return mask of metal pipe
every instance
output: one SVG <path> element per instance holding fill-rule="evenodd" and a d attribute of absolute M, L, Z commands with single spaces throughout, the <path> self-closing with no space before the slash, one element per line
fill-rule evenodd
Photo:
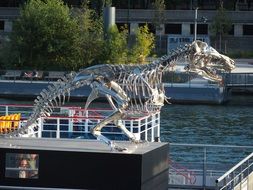
<path fill-rule="evenodd" d="M 198 14 L 197 10 L 198 12 L 198 7 L 196 7 L 195 10 L 195 14 L 194 27 L 194 42 L 197 38 L 197 20 Z"/>
<path fill-rule="evenodd" d="M 207 160 L 206 155 L 206 147 L 204 147 L 203 152 L 203 186 L 204 190 L 205 190 L 206 184 L 206 171 L 207 173 L 206 164 L 206 158 Z"/>
<path fill-rule="evenodd" d="M 219 183 L 221 181 L 227 176 L 238 168 L 244 163 L 248 160 L 252 158 L 253 156 L 253 152 L 245 158 L 233 167 L 222 176 L 220 178 L 216 180 L 216 183 Z"/>

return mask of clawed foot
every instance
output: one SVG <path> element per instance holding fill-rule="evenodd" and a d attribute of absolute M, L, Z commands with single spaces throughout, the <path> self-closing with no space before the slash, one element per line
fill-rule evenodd
<path fill-rule="evenodd" d="M 137 144 L 143 144 L 147 142 L 146 140 L 141 140 L 131 139 L 131 142 Z"/>
<path fill-rule="evenodd" d="M 115 150 L 120 152 L 127 151 L 127 148 L 121 147 L 117 145 L 115 145 L 112 141 L 110 144 L 111 150 Z"/>

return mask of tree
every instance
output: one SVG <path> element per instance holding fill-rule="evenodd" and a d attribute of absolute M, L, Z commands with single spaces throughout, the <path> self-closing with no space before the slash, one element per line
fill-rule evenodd
<path fill-rule="evenodd" d="M 143 63 L 144 63 L 146 58 L 151 52 L 154 47 L 154 37 L 153 33 L 150 33 L 148 28 L 146 24 L 145 26 L 141 27 L 139 27 L 136 31 L 135 37 L 135 41 L 132 47 L 129 47 L 128 40 L 128 30 L 126 26 L 122 28 L 121 29 L 121 33 L 116 26 L 111 27 L 108 32 L 106 39 L 105 37 L 103 52 L 101 55 L 100 59 L 102 63 L 114 64 Z"/>
<path fill-rule="evenodd" d="M 154 42 L 154 37 L 153 33 L 150 33 L 147 25 L 145 25 L 143 26 L 138 28 L 136 32 L 136 41 L 130 53 L 132 56 L 131 55 L 132 62 L 143 63 L 144 63 L 147 56 L 150 55 L 151 52 L 154 47 L 155 47 Z"/>
<path fill-rule="evenodd" d="M 29 0 L 21 10 L 19 17 L 14 24 L 12 33 L 10 37 L 11 41 L 11 49 L 18 56 L 16 61 L 21 68 L 26 67 L 40 69 L 48 69 L 48 67 L 54 68 L 58 70 L 63 69 L 73 69 L 77 67 L 76 56 L 77 58 L 78 53 L 77 49 L 78 27 L 76 20 L 70 17 L 71 13 L 69 7 L 60 0 Z"/>
<path fill-rule="evenodd" d="M 212 33 L 216 38 L 217 40 L 219 37 L 219 49 L 221 52 L 221 45 L 222 37 L 228 33 L 231 29 L 232 23 L 231 25 L 231 21 L 228 17 L 224 8 L 223 7 L 223 1 L 220 2 L 220 7 L 217 12 L 216 16 L 214 18 L 213 22 L 210 27 Z"/>
<path fill-rule="evenodd" d="M 110 6 L 108 7 L 112 6 L 112 0 L 103 0 L 103 6 L 104 4 L 103 8 L 104 7 Z"/>
<path fill-rule="evenodd" d="M 78 33 L 79 38 L 78 39 L 78 50 L 80 61 L 78 62 L 82 64 L 79 66 L 88 66 L 92 64 L 97 63 L 99 58 L 101 57 L 101 51 L 102 51 L 104 43 L 103 25 L 102 21 L 102 17 L 97 14 L 95 10 L 89 9 L 88 4 L 89 6 L 89 1 L 86 1 L 86 3 L 83 3 L 82 7 L 79 9 L 75 11 L 75 16 L 77 20 L 78 26 L 79 26 Z"/>
<path fill-rule="evenodd" d="M 153 4 L 152 2 L 152 6 L 155 11 L 154 13 L 154 17 L 153 22 L 157 32 L 158 30 L 159 32 L 159 50 L 160 52 L 158 53 L 161 53 L 162 43 L 162 38 L 161 40 L 162 34 L 162 24 L 166 23 L 165 22 L 165 18 L 164 14 L 165 8 L 165 4 L 164 0 L 155 0 Z"/>
<path fill-rule="evenodd" d="M 116 25 L 114 26 L 112 26 L 107 33 L 104 43 L 103 53 L 101 57 L 101 61 L 105 63 L 112 64 L 122 64 L 127 63 L 128 59 L 128 54 L 127 35 L 127 30 L 125 27 L 120 33 Z"/>
<path fill-rule="evenodd" d="M 86 0 L 80 9 L 71 9 L 60 0 L 29 0 L 21 10 L 19 17 L 14 24 L 12 33 L 10 37 L 10 42 L 6 46 L 10 50 L 8 56 L 5 56 L 6 59 L 1 59 L 1 61 L 5 60 L 18 68 L 40 69 L 43 70 L 47 69 L 68 70 L 76 70 L 83 66 L 87 66 L 98 63 L 128 63 L 131 56 L 137 57 L 134 61 L 136 63 L 140 56 L 147 56 L 146 48 L 151 48 L 151 45 L 147 46 L 148 39 L 153 41 L 153 37 L 148 35 L 147 31 L 143 29 L 137 32 L 137 44 L 139 45 L 134 46 L 134 51 L 129 51 L 127 42 L 128 35 L 126 27 L 123 32 L 119 32 L 116 26 L 111 28 L 109 32 L 108 38 L 104 39 L 102 19 L 95 11 L 88 8 L 90 2 Z M 146 41 L 141 42 L 141 38 Z M 147 40 L 144 36 L 147 36 Z"/>

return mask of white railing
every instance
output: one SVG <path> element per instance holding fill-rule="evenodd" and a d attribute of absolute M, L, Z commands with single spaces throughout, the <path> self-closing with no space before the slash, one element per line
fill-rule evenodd
<path fill-rule="evenodd" d="M 239 160 L 243 158 L 245 154 L 248 154 L 253 151 L 253 146 L 245 146 L 223 145 L 196 144 L 195 144 L 188 144 L 170 143 L 170 149 L 169 160 L 174 160 L 169 162 L 169 188 L 179 188 L 183 187 L 192 188 L 199 188 L 216 189 L 216 180 L 232 167 L 234 164 L 239 162 Z M 251 169 L 253 166 L 251 165 Z"/>
<path fill-rule="evenodd" d="M 110 115 L 114 110 L 106 108 L 93 109 L 95 108 L 87 109 L 83 109 L 80 107 L 70 106 L 56 107 L 50 117 L 43 117 L 39 118 L 39 126 L 38 130 L 34 134 L 38 137 L 65 138 L 94 138 L 90 133 L 90 129 L 96 125 L 99 122 Z M 144 113 L 146 112 L 138 113 L 130 113 L 130 112 L 126 114 L 126 118 L 122 121 L 124 125 L 128 128 L 130 132 L 134 133 L 138 140 L 146 140 L 152 142 L 157 141 L 160 137 L 160 112 Z M 17 113 L 21 113 L 21 120 L 25 123 L 27 119 L 32 112 L 33 106 L 29 105 L 3 104 L 5 105 L 0 105 L 0 115 L 7 115 Z M 111 136 L 116 139 L 114 140 L 126 139 L 126 137 L 114 124 L 110 123 L 101 131 L 106 135 Z"/>
<path fill-rule="evenodd" d="M 252 153 L 237 164 L 228 171 L 226 173 L 216 180 L 216 189 L 219 190 L 238 189 L 236 190 L 248 189 L 252 188 L 253 180 L 253 151 Z"/>
<path fill-rule="evenodd" d="M 0 104 L 0 116 L 2 116 L 12 114 L 21 113 L 23 117 L 26 117 L 32 113 L 33 106 L 32 105 L 16 104 Z"/>
<path fill-rule="evenodd" d="M 82 138 L 86 139 L 95 138 L 91 135 L 90 131 L 93 127 L 113 111 L 104 109 L 101 110 L 97 109 L 84 110 L 80 109 L 75 109 L 74 112 L 70 110 L 71 116 L 60 116 L 54 117 L 40 118 L 39 126 L 38 137 L 61 138 Z M 160 138 L 160 114 L 161 113 L 157 112 L 150 115 L 146 115 L 135 117 L 131 116 L 126 118 L 122 121 L 126 128 L 135 135 L 138 140 L 146 140 L 151 142 L 155 141 L 157 137 Z M 109 136 L 115 140 L 127 140 L 127 137 L 123 134 L 121 130 L 112 123 L 108 123 L 102 130 L 102 133 L 107 136 Z"/>
<path fill-rule="evenodd" d="M 32 114 L 33 110 L 33 105 L 21 104 L 0 104 L 0 116 L 5 116 L 5 115 L 21 113 L 22 117 L 22 119 L 26 119 L 27 118 Z M 80 107 L 74 106 L 63 106 L 61 107 L 55 107 L 54 112 L 52 114 L 58 115 L 60 114 L 69 115 L 70 113 L 69 111 L 73 109 L 80 109 Z"/>

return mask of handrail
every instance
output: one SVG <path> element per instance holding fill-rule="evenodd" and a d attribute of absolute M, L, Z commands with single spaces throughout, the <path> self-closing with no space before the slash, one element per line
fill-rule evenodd
<path fill-rule="evenodd" d="M 181 165 L 186 165 L 189 171 L 194 171 L 194 175 L 195 175 L 197 179 L 195 184 L 190 184 L 197 188 L 198 185 L 204 187 L 212 187 L 214 190 L 216 184 L 215 180 L 221 176 L 234 165 L 245 157 L 243 152 L 240 156 L 231 154 L 231 160 L 228 162 L 226 159 L 229 153 L 228 149 L 235 150 L 239 150 L 249 154 L 253 151 L 253 146 L 249 145 L 250 146 L 223 145 L 197 144 L 175 143 L 169 143 L 170 149 L 170 157 L 175 161 Z M 177 173 L 171 168 L 171 179 L 174 179 L 168 184 L 172 187 L 176 185 L 175 179 L 188 180 L 188 185 L 185 181 L 181 181 L 182 184 L 189 186 L 189 179 L 188 179 L 181 175 L 183 173 Z M 194 161 L 185 161 L 184 158 L 186 156 L 192 157 Z M 197 168 L 202 173 L 195 173 Z M 236 171 L 232 176 L 236 176 L 238 172 Z M 223 185 L 223 181 L 219 183 L 219 186 Z M 220 154 L 215 154 L 217 149 Z M 234 181 L 230 184 L 233 184 L 238 181 Z M 227 183 L 230 179 L 226 178 Z M 224 150 L 222 153 L 218 150 Z M 244 172 L 248 172 L 247 168 Z M 176 153 L 172 151 L 177 150 Z M 212 156 L 216 157 L 214 160 Z M 181 152 L 181 148 L 184 148 Z M 223 158 L 221 157 L 225 157 L 225 161 Z"/>
<path fill-rule="evenodd" d="M 32 104 L 0 104 L 0 107 L 7 107 L 5 106 L 12 107 L 34 107 L 34 105 Z M 57 106 L 59 107 L 55 106 L 55 108 L 65 108 L 74 109 L 78 109 L 81 107 L 79 106 L 68 106 L 65 105 L 61 106 Z M 87 110 L 91 109 L 91 110 L 94 108 L 90 108 Z M 100 111 L 100 108 L 99 109 Z"/>
<path fill-rule="evenodd" d="M 253 157 L 253 152 L 245 158 L 233 167 L 222 176 L 216 180 L 216 183 L 218 183 L 224 179 L 226 177 L 233 172 L 238 168 L 252 157 Z"/>
<path fill-rule="evenodd" d="M 222 148 L 241 148 L 245 149 L 243 148 L 247 149 L 250 148 L 248 149 L 253 149 L 253 146 L 248 146 L 232 145 L 220 145 L 204 144 L 194 144 L 178 143 L 170 143 L 170 145 L 175 146 L 188 146 L 190 145 L 192 147 L 207 147 Z"/>
<path fill-rule="evenodd" d="M 187 168 L 180 165 L 174 162 L 171 162 L 173 161 L 169 159 L 168 161 L 171 169 L 172 169 L 178 174 L 179 174 L 189 181 L 191 184 L 195 184 L 196 182 L 196 176 L 194 172 L 187 169 Z M 174 166 L 176 167 L 173 167 Z M 187 175 L 188 174 L 190 175 Z"/>
<path fill-rule="evenodd" d="M 253 151 L 252 153 L 242 160 L 223 175 L 215 181 L 216 187 L 217 190 L 221 190 L 229 188 L 232 189 L 236 189 L 234 188 L 240 187 L 239 189 L 241 189 L 241 186 L 249 177 L 253 172 L 253 167 L 252 169 L 253 164 L 253 160 L 249 161 L 253 158 Z M 246 189 L 249 188 L 249 184 L 250 183 L 246 184 Z"/>

